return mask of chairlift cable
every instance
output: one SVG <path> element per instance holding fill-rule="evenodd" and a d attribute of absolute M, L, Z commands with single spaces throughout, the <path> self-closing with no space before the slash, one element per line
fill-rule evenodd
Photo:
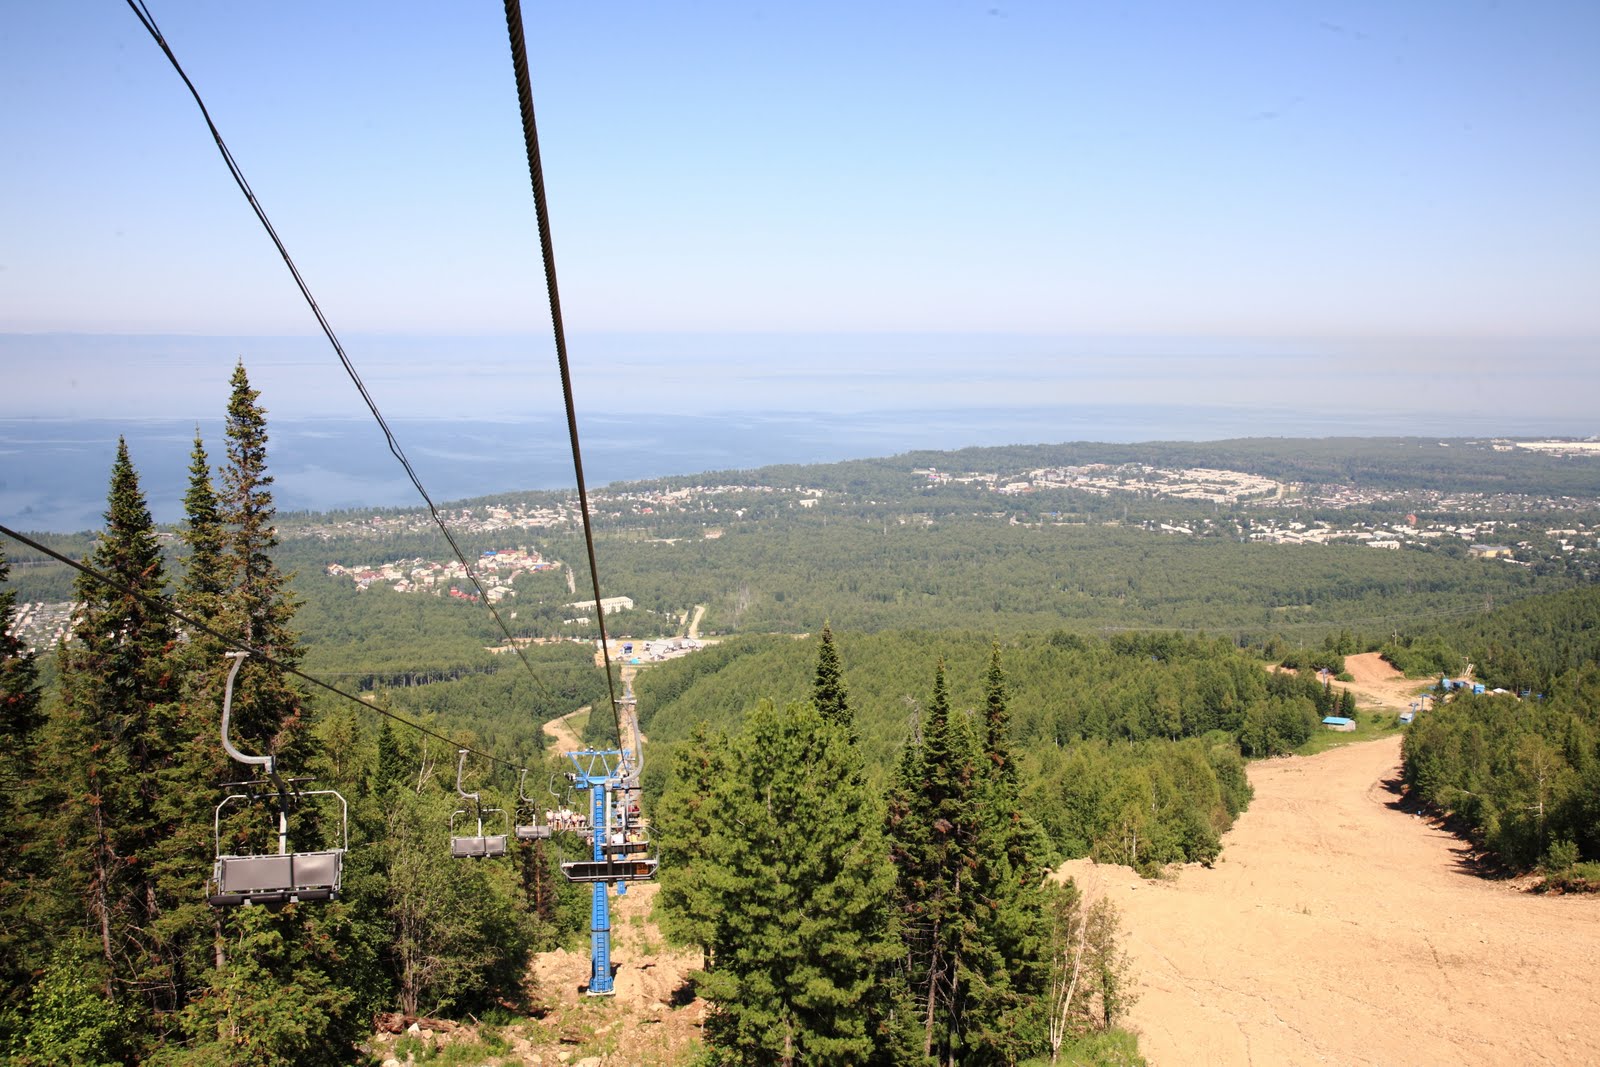
<path fill-rule="evenodd" d="M 478 595 L 540 692 L 549 700 L 557 699 L 535 671 L 525 653 L 512 636 L 508 626 L 488 598 L 474 570 L 420 479 L 296 266 L 287 248 L 268 218 L 210 115 L 201 96 L 156 25 L 144 0 L 127 0 L 128 5 L 161 50 L 192 96 L 233 179 L 278 251 L 300 292 L 347 374 L 381 429 L 390 451 L 399 462 L 426 505 L 435 524 L 441 531 Z M 587 531 L 588 517 L 585 510 L 585 527 Z"/>
<path fill-rule="evenodd" d="M 520 0 L 503 0 L 537 221 L 539 239 L 568 426 L 594 598 L 594 607 L 600 634 L 602 658 L 620 747 L 624 741 L 617 695 L 613 678 L 596 560 L 592 525 L 587 496 L 556 271 L 547 197 L 542 169 L 520 6 Z"/>
<path fill-rule="evenodd" d="M 271 666 L 424 735 L 512 770 L 521 770 L 525 764 L 503 759 L 487 752 L 471 748 L 454 739 L 328 683 L 291 665 L 281 662 L 269 654 L 221 633 L 199 620 L 151 595 L 54 550 L 0 523 L 0 533 L 78 571 L 110 588 L 135 598 L 156 610 L 166 614 L 238 651 L 245 652 Z"/>

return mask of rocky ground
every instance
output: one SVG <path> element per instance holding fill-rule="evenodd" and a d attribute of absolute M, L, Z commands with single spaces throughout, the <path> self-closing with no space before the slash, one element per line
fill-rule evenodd
<path fill-rule="evenodd" d="M 687 975 L 700 964 L 699 954 L 667 948 L 649 915 L 658 886 L 642 883 L 611 899 L 615 996 L 590 997 L 586 994 L 591 965 L 589 953 L 558 950 L 536 956 L 529 973 L 540 1018 L 493 1029 L 422 1019 L 401 1025 L 399 1034 L 378 1034 L 374 1051 L 392 1067 L 429 1062 L 429 1048 L 438 1048 L 437 1060 L 467 1067 L 553 1067 L 679 1067 L 695 1059 L 707 1004 L 694 997 Z"/>

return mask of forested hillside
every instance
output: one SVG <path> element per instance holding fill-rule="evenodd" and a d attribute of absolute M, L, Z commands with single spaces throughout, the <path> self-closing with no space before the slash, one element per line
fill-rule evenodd
<path fill-rule="evenodd" d="M 1339 711 L 1345 695 L 1311 674 L 1267 673 L 1259 660 L 1224 642 L 1164 633 L 1092 639 L 1061 632 L 1022 638 L 1002 644 L 1010 683 L 1010 732 L 1028 809 L 1062 852 L 1142 865 L 1215 857 L 1219 838 L 1249 798 L 1239 758 L 1286 752 L 1308 740 L 1322 716 Z M 975 634 L 895 632 L 837 638 L 861 746 L 872 778 L 882 781 L 928 700 L 930 662 L 943 661 L 949 702 L 959 715 L 982 708 L 990 639 Z M 657 753 L 692 744 L 703 724 L 713 732 L 736 733 L 745 711 L 763 699 L 782 704 L 807 692 L 812 643 L 786 638 L 739 638 L 642 673 L 637 684 L 644 721 Z M 647 770 L 646 791 L 661 789 L 662 761 Z"/>
<path fill-rule="evenodd" d="M 1036 467 L 1134 463 L 1163 467 L 1223 467 L 1312 484 L 1350 483 L 1406 490 L 1441 489 L 1459 493 L 1513 493 L 1537 496 L 1593 496 L 1593 459 L 1506 448 L 1484 439 L 1395 437 L 1391 438 L 1256 438 L 1195 442 L 1148 442 L 1125 444 L 1085 442 L 969 448 L 945 452 L 914 451 L 886 458 L 815 466 L 779 465 L 752 471 L 724 471 L 660 481 L 672 485 L 759 481 L 773 485 L 804 484 L 880 497 L 892 494 L 904 484 L 897 476 L 930 466 L 945 470 L 1023 470 Z"/>
<path fill-rule="evenodd" d="M 1526 571 L 1440 556 L 1378 552 L 1351 545 L 1272 545 L 1223 540 L 1190 541 L 1121 527 L 1014 526 L 994 517 L 904 515 L 885 521 L 806 513 L 786 517 L 782 523 L 730 527 L 718 540 L 689 539 L 672 545 L 618 539 L 607 543 L 607 581 L 657 613 L 680 612 L 696 602 L 709 605 L 705 625 L 710 632 L 809 632 L 829 619 L 841 629 L 992 629 L 1007 633 L 1060 628 L 1178 628 L 1249 634 L 1257 638 L 1276 633 L 1320 637 L 1324 630 L 1352 626 L 1382 630 L 1390 623 L 1495 599 L 1511 599 L 1547 586 Z"/>
<path fill-rule="evenodd" d="M 1539 864 L 1558 877 L 1584 862 L 1583 877 L 1600 887 L 1600 595 L 1600 591 L 1588 589 L 1515 603 L 1481 619 L 1437 630 L 1430 638 L 1443 645 L 1462 650 L 1485 685 L 1505 692 L 1438 694 L 1433 710 L 1419 717 L 1405 741 L 1405 771 L 1407 782 L 1431 803 L 1459 814 L 1504 862 L 1520 869 Z"/>

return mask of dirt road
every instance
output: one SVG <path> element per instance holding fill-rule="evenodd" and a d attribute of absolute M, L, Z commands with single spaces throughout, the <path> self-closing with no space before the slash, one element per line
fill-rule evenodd
<path fill-rule="evenodd" d="M 1334 682 L 1335 687 L 1351 689 L 1362 708 L 1377 707 L 1400 711 L 1406 710 L 1428 690 L 1434 679 L 1409 679 L 1381 658 L 1378 652 L 1345 656 L 1345 668 L 1353 680 L 1348 683 Z"/>
<path fill-rule="evenodd" d="M 1142 997 L 1127 1018 L 1156 1067 L 1193 1065 L 1600 1064 L 1600 898 L 1537 897 L 1473 874 L 1463 842 L 1404 809 L 1394 783 L 1399 771 L 1399 738 L 1333 749 L 1313 757 L 1273 760 L 1251 765 L 1256 799 L 1224 840 L 1223 856 L 1214 869 L 1186 868 L 1173 881 L 1144 882 L 1127 869 L 1076 861 L 1067 868 L 1092 895 L 1110 895 L 1122 911 Z"/>

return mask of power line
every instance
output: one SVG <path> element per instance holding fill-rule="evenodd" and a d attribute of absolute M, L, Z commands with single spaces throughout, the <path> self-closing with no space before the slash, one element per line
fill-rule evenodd
<path fill-rule="evenodd" d="M 517 646 L 508 626 L 489 600 L 472 567 L 411 464 L 295 264 L 224 141 L 202 98 L 161 33 L 143 0 L 127 0 L 128 5 L 167 58 L 194 100 L 233 179 L 278 251 L 300 292 L 349 377 L 383 432 L 389 449 L 404 469 L 478 594 L 537 688 L 548 699 L 555 700 L 554 695 L 543 683 L 525 654 Z M 606 678 L 610 686 L 609 665 Z M 586 530 L 589 516 L 585 512 Z"/>
<path fill-rule="evenodd" d="M 0 533 L 35 550 L 43 553 L 112 589 L 135 598 L 158 611 L 172 617 L 236 650 L 245 652 L 267 664 L 427 736 L 513 770 L 523 770 L 524 764 L 514 763 L 473 748 L 326 682 L 291 665 L 280 662 L 268 653 L 223 634 L 200 620 L 194 618 L 165 601 L 60 553 L 0 523 Z"/>

